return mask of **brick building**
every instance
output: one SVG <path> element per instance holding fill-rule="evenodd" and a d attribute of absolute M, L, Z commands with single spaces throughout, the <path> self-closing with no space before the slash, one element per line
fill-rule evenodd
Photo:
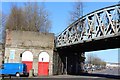
<path fill-rule="evenodd" d="M 37 75 L 52 75 L 53 73 L 53 57 L 54 41 L 54 34 L 52 33 L 43 33 L 27 31 L 12 31 L 6 30 L 5 48 L 4 61 L 5 63 L 9 62 L 7 63 L 21 62 L 27 64 L 27 68 L 29 73 L 29 70 L 34 69 L 34 74 Z"/>

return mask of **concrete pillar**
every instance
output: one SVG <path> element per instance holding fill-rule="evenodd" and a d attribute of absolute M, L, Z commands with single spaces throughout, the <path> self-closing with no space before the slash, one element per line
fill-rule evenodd
<path fill-rule="evenodd" d="M 84 62 L 85 60 L 84 53 L 71 53 L 71 55 L 67 56 L 68 60 L 67 64 L 68 64 L 67 68 L 68 68 L 67 72 L 69 73 L 67 74 L 74 74 L 72 75 L 76 74 L 74 75 L 81 74 L 83 71 Z M 65 64 L 64 63 L 64 65 L 65 65 Z"/>
<path fill-rule="evenodd" d="M 67 67 L 67 74 L 69 75 L 70 74 L 74 74 L 72 75 L 77 74 L 81 74 L 83 70 L 83 67 L 85 59 L 84 53 L 80 52 L 62 52 L 60 53 L 59 51 L 58 55 L 59 53 L 59 58 L 60 58 L 58 61 L 59 63 L 60 60 L 61 59 L 61 66 L 60 68 L 60 63 L 55 64 L 59 66 L 57 66 L 58 68 L 54 70 L 56 71 L 57 69 L 58 73 L 61 73 L 66 74 L 66 65 Z M 67 58 L 67 63 L 66 60 L 66 56 Z M 59 71 L 60 70 L 62 71 Z"/>
<path fill-rule="evenodd" d="M 53 55 L 50 56 L 49 69 L 49 75 L 53 75 Z"/>
<path fill-rule="evenodd" d="M 33 59 L 33 63 L 34 75 L 37 76 L 38 74 L 38 56 L 36 55 L 34 55 Z"/>

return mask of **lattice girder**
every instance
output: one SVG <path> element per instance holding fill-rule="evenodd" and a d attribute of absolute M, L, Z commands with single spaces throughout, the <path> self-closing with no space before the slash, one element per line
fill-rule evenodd
<path fill-rule="evenodd" d="M 59 47 L 72 45 L 85 42 L 85 41 L 87 42 L 93 39 L 100 39 L 101 37 L 104 38 L 110 37 L 116 35 L 116 33 L 119 37 L 120 31 L 120 5 L 115 5 L 113 6 L 107 7 L 93 12 L 84 16 L 81 18 L 80 18 L 69 26 L 58 36 L 57 35 L 55 42 L 56 40 L 56 47 Z"/>

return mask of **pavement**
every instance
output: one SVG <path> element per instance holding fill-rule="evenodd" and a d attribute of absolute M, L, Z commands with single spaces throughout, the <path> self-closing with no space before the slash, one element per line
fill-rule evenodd
<path fill-rule="evenodd" d="M 117 79 L 111 78 L 101 77 L 97 76 L 83 75 L 57 75 L 55 76 L 47 76 L 33 77 L 11 77 L 11 79 L 8 77 L 6 77 L 2 80 L 120 80 L 116 78 Z"/>
<path fill-rule="evenodd" d="M 89 73 L 85 74 L 77 75 L 61 75 L 47 76 L 33 77 L 14 77 L 16 76 L 13 77 L 12 75 L 11 79 L 8 77 L 6 77 L 2 80 L 120 80 L 120 76 L 118 71 L 117 73 L 118 69 L 119 68 L 113 68 L 112 70 L 108 69 L 101 70 L 97 71 L 93 71 Z"/>

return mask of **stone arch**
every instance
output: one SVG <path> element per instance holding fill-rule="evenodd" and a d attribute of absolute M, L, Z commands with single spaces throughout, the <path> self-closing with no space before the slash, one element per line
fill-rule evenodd
<path fill-rule="evenodd" d="M 41 51 L 38 57 L 38 73 L 39 77 L 41 75 L 48 75 L 49 71 L 49 56 L 48 52 L 43 51 L 42 53 Z"/>
<path fill-rule="evenodd" d="M 27 65 L 27 72 L 28 72 L 32 69 L 33 63 L 33 56 L 32 52 L 28 51 L 26 51 L 22 53 L 22 63 L 23 63 Z"/>
<path fill-rule="evenodd" d="M 38 60 L 40 61 L 38 62 L 49 62 L 49 53 L 47 52 L 40 52 Z M 42 61 L 42 59 L 43 59 L 43 60 Z"/>

